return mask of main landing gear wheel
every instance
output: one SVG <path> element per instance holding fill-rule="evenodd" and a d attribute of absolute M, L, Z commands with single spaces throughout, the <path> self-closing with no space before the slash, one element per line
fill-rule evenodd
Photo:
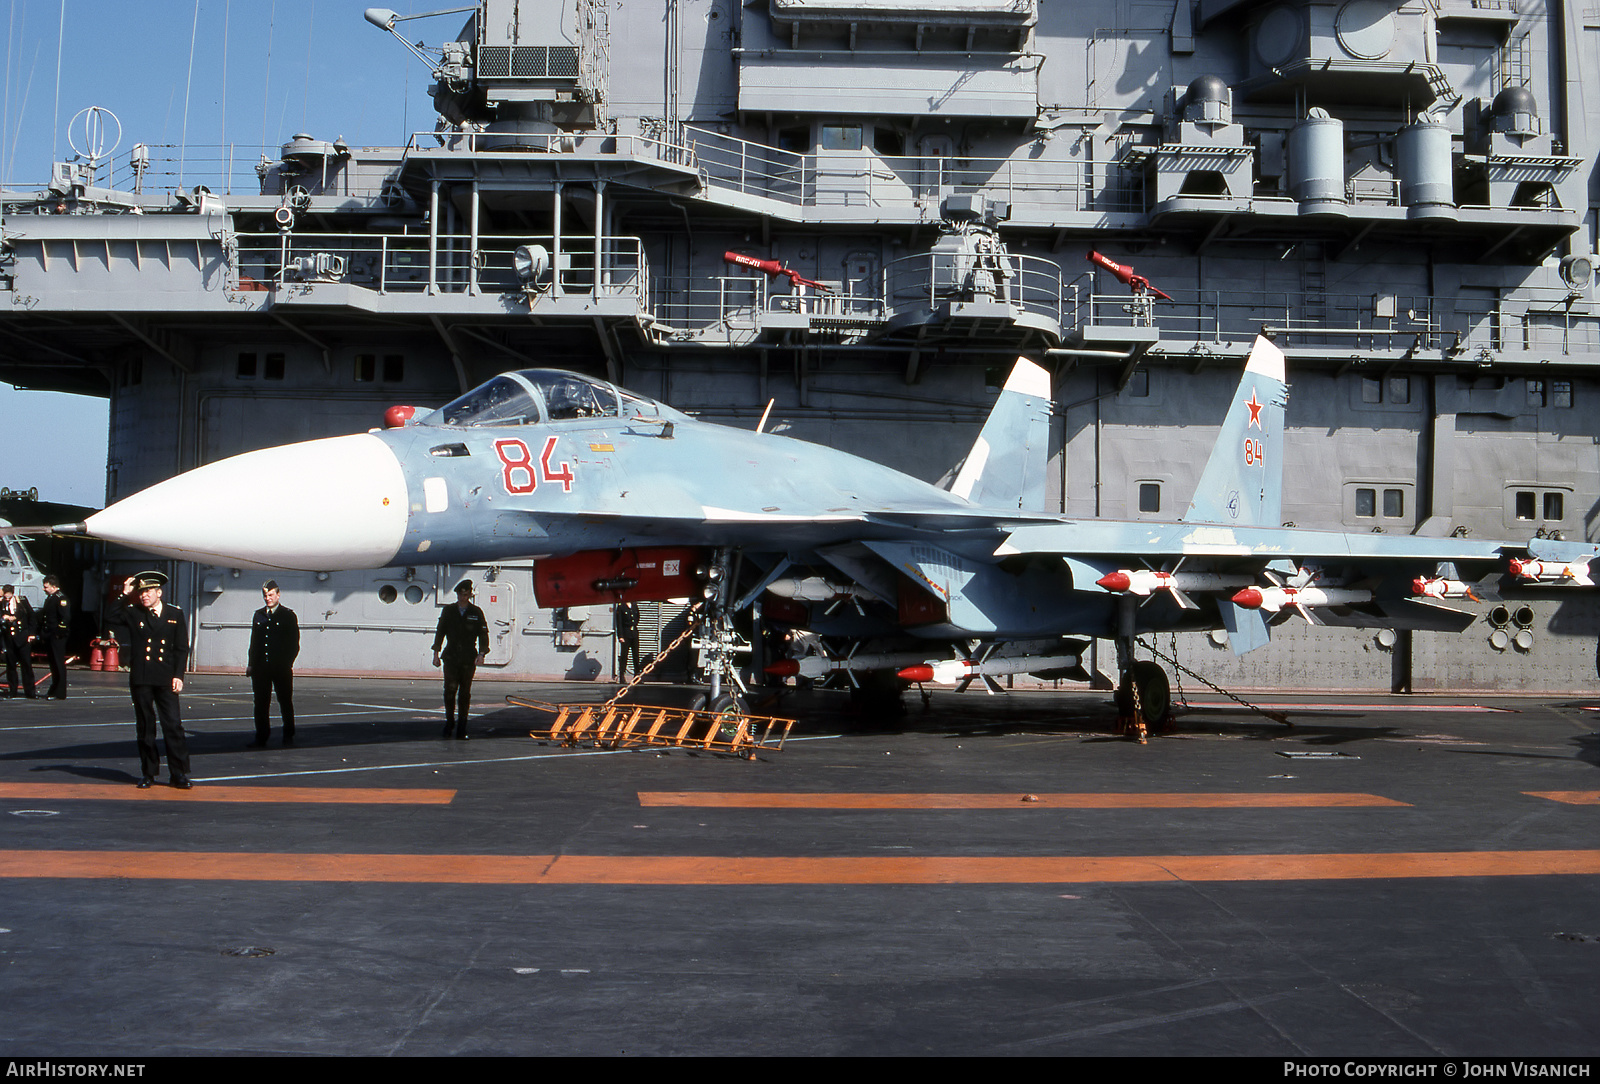
<path fill-rule="evenodd" d="M 1170 685 L 1165 673 L 1157 663 L 1149 661 L 1135 661 L 1128 666 L 1115 696 L 1118 712 L 1118 731 L 1141 744 L 1145 744 L 1149 732 L 1163 727 L 1170 717 L 1171 705 Z"/>
<path fill-rule="evenodd" d="M 1132 681 L 1138 686 L 1138 699 L 1143 719 L 1148 729 L 1155 730 L 1164 726 L 1170 720 L 1171 706 L 1171 696 L 1169 679 L 1159 664 L 1151 661 L 1140 661 L 1133 664 L 1131 670 Z"/>

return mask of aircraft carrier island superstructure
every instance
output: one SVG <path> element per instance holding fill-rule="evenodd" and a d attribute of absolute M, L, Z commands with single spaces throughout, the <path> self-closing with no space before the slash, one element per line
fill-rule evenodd
<path fill-rule="evenodd" d="M 917 0 L 481 0 L 455 39 L 429 54 L 437 125 L 392 148 L 287 131 L 250 174 L 173 187 L 167 149 L 139 144 L 106 158 L 55 163 L 48 184 L 8 186 L 4 196 L 0 379 L 111 398 L 109 502 L 192 467 L 251 449 L 377 427 L 389 405 L 437 406 L 506 368 L 561 367 L 593 374 L 711 420 L 780 429 L 935 481 L 965 452 L 1018 353 L 1050 367 L 1054 386 L 1049 508 L 1080 518 L 1175 520 L 1187 506 L 1255 335 L 1264 328 L 1287 354 L 1290 385 L 1283 518 L 1303 528 L 1510 539 L 1600 537 L 1600 315 L 1596 295 L 1596 145 L 1600 140 L 1600 6 L 1519 0 Z M 1220 635 L 1163 636 L 1159 646 L 1223 685 L 1358 689 L 1593 688 L 1600 614 L 1595 592 L 1526 589 L 1469 606 L 1481 615 L 1464 635 L 1280 625 L 1270 646 L 1236 659 Z M 275 574 L 304 631 L 302 671 L 427 671 L 437 611 L 461 576 L 474 575 L 493 628 L 488 673 L 609 677 L 612 643 L 608 609 L 538 610 L 528 562 L 492 566 Z M 172 562 L 173 597 L 193 614 L 196 666 L 241 667 L 264 572 Z M 408 22 L 374 8 L 342 30 L 361 49 L 407 47 Z M 113 550 L 108 578 L 151 563 Z"/>

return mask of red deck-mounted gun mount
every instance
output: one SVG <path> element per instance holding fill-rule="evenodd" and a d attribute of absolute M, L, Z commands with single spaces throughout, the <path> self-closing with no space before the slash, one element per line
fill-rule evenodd
<path fill-rule="evenodd" d="M 795 288 L 810 287 L 826 292 L 831 292 L 832 287 L 804 277 L 797 272 L 784 266 L 780 261 L 763 259 L 729 251 L 724 254 L 724 262 L 759 270 L 770 277 L 787 276 Z"/>
<path fill-rule="evenodd" d="M 1086 259 L 1108 272 L 1131 289 L 1136 296 L 1150 295 L 1168 301 L 1173 300 L 1170 296 L 1152 285 L 1149 279 L 1134 272 L 1132 268 L 1121 265 L 1092 250 L 1087 253 Z"/>

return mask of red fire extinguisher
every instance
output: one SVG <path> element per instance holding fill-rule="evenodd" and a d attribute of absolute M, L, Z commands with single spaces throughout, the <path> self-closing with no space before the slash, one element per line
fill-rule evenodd
<path fill-rule="evenodd" d="M 117 671 L 120 666 L 119 654 L 120 650 L 118 642 L 114 637 L 107 637 L 104 641 L 104 664 L 103 668 L 107 671 Z"/>

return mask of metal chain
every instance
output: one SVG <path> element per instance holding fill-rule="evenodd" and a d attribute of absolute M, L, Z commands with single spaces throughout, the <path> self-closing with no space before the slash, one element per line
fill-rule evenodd
<path fill-rule="evenodd" d="M 1179 703 L 1185 710 L 1189 707 L 1186 696 L 1181 683 L 1181 673 L 1175 670 L 1174 674 Z M 1175 667 L 1178 654 L 1178 644 L 1175 631 L 1170 636 L 1171 649 Z"/>
<path fill-rule="evenodd" d="M 1153 655 L 1164 660 L 1172 665 L 1175 671 L 1181 671 L 1216 692 L 1234 701 L 1243 707 L 1273 721 L 1292 728 L 1293 724 L 1282 712 L 1274 712 L 1263 709 L 1251 703 L 1210 681 L 1194 671 L 1184 666 L 1174 657 L 1168 656 L 1152 645 L 1136 638 L 1136 642 L 1150 650 Z"/>
<path fill-rule="evenodd" d="M 702 605 L 698 601 L 684 611 L 686 619 L 686 626 L 683 632 L 667 646 L 659 651 L 657 655 L 646 665 L 638 670 L 632 679 L 624 685 L 608 700 L 602 706 L 602 710 L 614 707 L 626 694 L 643 681 L 648 674 L 693 634 L 695 625 L 694 616 Z"/>
<path fill-rule="evenodd" d="M 1135 740 L 1141 744 L 1147 744 L 1148 725 L 1144 717 L 1139 681 L 1133 679 L 1130 674 L 1129 683 L 1132 706 L 1129 728 Z M 1130 662 L 1132 661 L 1130 652 Z"/>

